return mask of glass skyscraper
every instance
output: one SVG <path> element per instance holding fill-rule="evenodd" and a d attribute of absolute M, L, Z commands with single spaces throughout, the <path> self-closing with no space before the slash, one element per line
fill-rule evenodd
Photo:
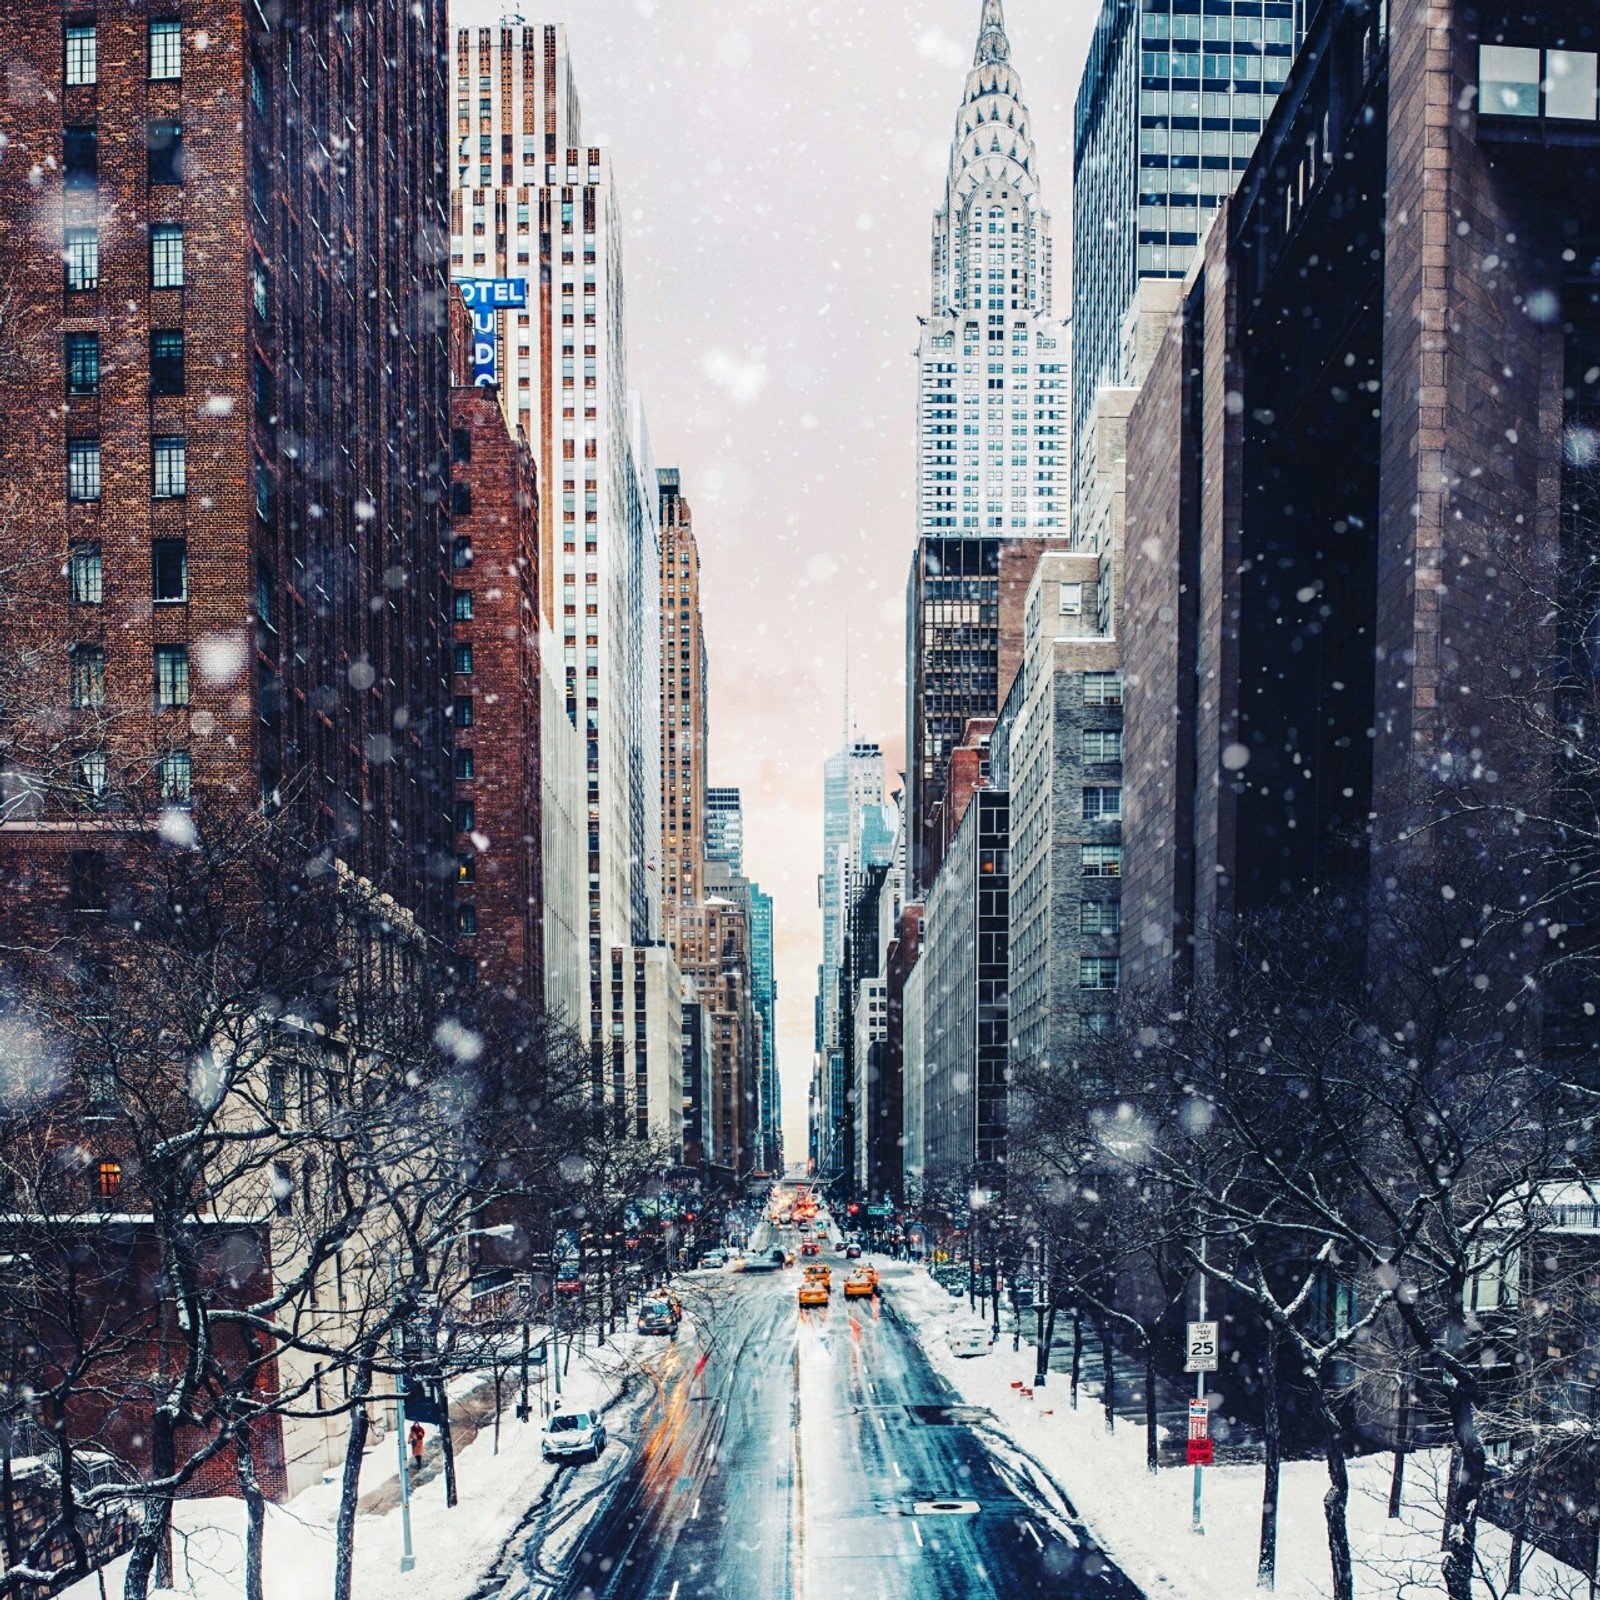
<path fill-rule="evenodd" d="M 1183 277 L 1210 218 L 1241 176 L 1282 86 L 1303 32 L 1304 0 L 1105 0 L 1077 96 L 1074 122 L 1072 407 L 1074 511 L 1082 506 L 1093 473 L 1091 416 L 1099 388 L 1123 383 L 1122 328 L 1140 277 Z"/>

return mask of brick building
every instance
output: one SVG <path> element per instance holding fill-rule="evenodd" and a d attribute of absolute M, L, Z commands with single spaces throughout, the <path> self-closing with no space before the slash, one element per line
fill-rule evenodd
<path fill-rule="evenodd" d="M 1128 742 L 1144 792 L 1127 888 L 1124 951 L 1152 977 L 1180 970 L 1188 943 L 1231 915 L 1344 887 L 1363 895 L 1374 855 L 1404 831 L 1419 780 L 1435 782 L 1456 745 L 1484 770 L 1511 770 L 1517 759 L 1490 717 L 1459 714 L 1491 703 L 1509 592 L 1495 555 L 1513 540 L 1533 559 L 1591 558 L 1574 539 L 1595 493 L 1588 452 L 1570 447 L 1600 417 L 1600 300 L 1593 288 L 1600 243 L 1596 69 L 1600 48 L 1592 7 L 1567 0 L 1506 4 L 1407 1 L 1318 7 L 1271 123 L 1191 270 L 1180 309 L 1128 423 Z M 1545 996 L 1551 1042 L 1585 1026 L 1562 995 Z"/>
<path fill-rule="evenodd" d="M 31 661 L 22 727 L 48 722 L 71 767 L 8 815 L 0 873 L 56 902 L 96 903 L 105 893 L 102 838 L 119 795 L 288 807 L 357 873 L 384 884 L 438 934 L 451 916 L 449 616 L 444 468 L 448 443 L 445 259 L 426 242 L 448 228 L 445 84 L 437 52 L 445 10 L 330 12 L 300 27 L 267 26 L 255 7 L 69 9 L 6 3 L 0 6 L 9 87 L 1 107 L 0 274 L 12 299 L 0 359 L 0 479 L 16 493 L 5 540 L 28 602 L 0 617 L 7 659 Z"/>
<path fill-rule="evenodd" d="M 544 1003 L 541 730 L 542 673 L 539 612 L 539 510 L 535 467 L 526 439 L 511 434 L 495 387 L 473 386 L 465 342 L 465 309 L 452 306 L 451 479 L 454 771 L 457 883 L 456 927 L 459 960 L 472 975 L 540 1005 Z"/>

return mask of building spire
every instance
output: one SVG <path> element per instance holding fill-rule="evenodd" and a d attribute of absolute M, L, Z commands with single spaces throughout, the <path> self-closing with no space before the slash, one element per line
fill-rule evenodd
<path fill-rule="evenodd" d="M 1005 25 L 1002 0 L 984 0 L 978 40 L 974 58 L 974 67 L 1000 62 L 1008 62 L 1010 58 L 1010 47 Z"/>

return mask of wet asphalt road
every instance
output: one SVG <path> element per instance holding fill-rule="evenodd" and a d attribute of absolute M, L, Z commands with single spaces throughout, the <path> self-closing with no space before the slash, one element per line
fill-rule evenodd
<path fill-rule="evenodd" d="M 799 1272 L 707 1275 L 686 1280 L 685 1304 L 691 1321 L 654 1363 L 658 1394 L 635 1431 L 635 1451 L 549 1595 L 564 1600 L 940 1600 L 1046 1596 L 1088 1600 L 1138 1600 L 1138 1592 L 1072 1525 L 1048 1516 L 1014 1467 L 985 1447 L 980 1417 L 949 1410 L 955 1399 L 893 1310 L 895 1276 L 910 1269 L 885 1267 L 880 1299 L 843 1301 L 843 1262 L 830 1254 L 835 1292 L 827 1309 L 801 1311 L 795 1300 Z"/>

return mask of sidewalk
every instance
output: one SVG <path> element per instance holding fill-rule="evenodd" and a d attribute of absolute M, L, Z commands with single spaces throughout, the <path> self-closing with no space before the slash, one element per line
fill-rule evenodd
<path fill-rule="evenodd" d="M 1092 1537 L 1152 1600 L 1248 1600 L 1255 1595 L 1263 1475 L 1260 1464 L 1225 1458 L 1202 1476 L 1203 1537 L 1192 1530 L 1194 1470 L 1165 1466 L 1153 1476 L 1146 1469 L 1142 1401 L 1117 1404 L 1115 1432 L 1108 1436 L 1099 1402 L 1099 1348 L 1085 1339 L 1084 1384 L 1074 1411 L 1063 1366 L 1070 1369 L 1071 1332 L 1052 1346 L 1048 1387 L 1031 1392 L 1037 1352 L 1026 1341 L 1013 1353 L 1010 1320 L 1002 1317 L 1003 1336 L 984 1356 L 955 1357 L 948 1336 L 976 1320 L 964 1296 L 958 1302 L 919 1268 L 879 1261 L 885 1304 L 915 1331 L 931 1363 L 963 1403 L 984 1408 L 994 1420 L 981 1423 L 999 1459 L 1032 1485 L 1072 1538 Z M 1444 1600 L 1439 1551 L 1447 1452 L 1419 1452 L 1408 1460 L 1402 1519 L 1387 1518 L 1390 1457 L 1357 1458 L 1349 1463 L 1351 1490 L 1348 1514 L 1357 1600 Z M 1332 1592 L 1322 1499 L 1329 1479 L 1321 1461 L 1284 1463 L 1279 1497 L 1277 1595 L 1319 1600 Z M 1586 1581 L 1542 1555 L 1532 1555 L 1524 1574 L 1523 1600 L 1570 1600 L 1586 1591 Z M 1496 1528 L 1479 1525 L 1479 1556 L 1494 1586 L 1481 1586 L 1486 1599 L 1503 1591 L 1508 1539 Z M 1181 1440 L 1187 1433 L 1178 1413 L 1163 1385 L 1158 1425 Z M 1127 1372 L 1129 1396 L 1143 1382 L 1142 1373 Z"/>

